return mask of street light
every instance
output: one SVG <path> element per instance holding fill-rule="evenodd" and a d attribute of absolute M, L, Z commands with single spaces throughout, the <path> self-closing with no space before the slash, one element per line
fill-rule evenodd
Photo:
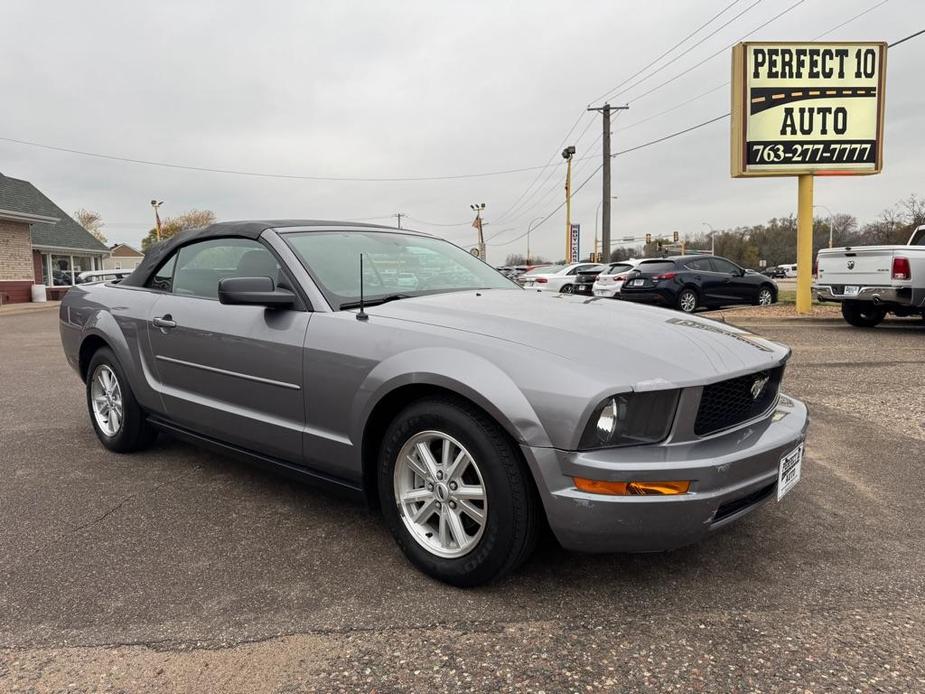
<path fill-rule="evenodd" d="M 565 236 L 566 242 L 566 262 L 570 263 L 575 261 L 571 256 L 571 183 L 572 161 L 577 149 L 573 144 L 563 149 L 562 156 L 567 162 L 567 169 L 565 189 L 566 201 L 566 232 Z"/>
<path fill-rule="evenodd" d="M 163 203 L 163 201 L 157 201 L 156 199 L 152 199 L 150 203 L 153 208 L 155 213 L 156 223 L 156 232 L 157 240 L 160 241 L 161 239 L 161 233 L 162 229 L 161 222 L 159 215 L 159 208 Z"/>
<path fill-rule="evenodd" d="M 598 219 L 604 200 L 602 199 L 598 204 L 595 215 L 595 238 L 594 236 L 595 243 L 594 245 L 595 253 L 597 253 L 598 239 Z M 609 262 L 610 250 L 609 248 L 605 250 L 602 248 L 602 262 Z M 610 199 L 617 199 L 618 195 L 613 195 Z M 607 254 L 607 260 L 603 259 L 604 252 Z"/>
<path fill-rule="evenodd" d="M 830 209 L 826 206 L 822 205 L 813 205 L 813 208 L 819 208 L 823 209 L 827 211 L 829 215 L 829 219 L 830 223 L 829 227 L 829 248 L 833 247 L 834 220 L 834 216 Z"/>
<path fill-rule="evenodd" d="M 527 240 L 526 263 L 528 265 L 530 265 L 530 233 L 533 227 L 534 223 L 541 221 L 546 217 L 537 217 L 529 222 L 526 236 Z"/>
<path fill-rule="evenodd" d="M 711 255 L 715 255 L 715 240 L 714 238 L 715 232 L 714 228 L 710 224 L 706 222 L 702 222 L 702 226 L 703 225 L 707 226 L 710 230 L 711 248 Z"/>
<path fill-rule="evenodd" d="M 484 239 L 481 212 L 485 210 L 486 204 L 484 202 L 478 203 L 470 204 L 470 208 L 476 213 L 476 218 L 474 221 L 472 226 L 476 228 L 478 233 L 478 247 L 481 260 L 487 262 L 486 257 L 486 251 Z"/>

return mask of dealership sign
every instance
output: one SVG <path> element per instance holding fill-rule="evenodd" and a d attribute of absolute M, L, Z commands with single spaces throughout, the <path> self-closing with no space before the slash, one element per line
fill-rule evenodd
<path fill-rule="evenodd" d="M 580 256 L 580 224 L 573 223 L 570 227 L 569 248 L 569 262 L 577 262 Z"/>
<path fill-rule="evenodd" d="M 745 42 L 733 48 L 732 131 L 732 176 L 858 174 L 876 174 L 882 169 L 882 143 L 886 44 L 881 42 L 837 43 L 807 43 Z"/>

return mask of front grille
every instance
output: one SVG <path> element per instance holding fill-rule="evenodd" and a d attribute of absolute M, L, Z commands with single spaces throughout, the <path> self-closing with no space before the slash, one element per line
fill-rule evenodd
<path fill-rule="evenodd" d="M 704 386 L 694 428 L 695 435 L 703 436 L 732 427 L 762 414 L 776 401 L 783 371 L 783 366 L 755 373 Z M 757 386 L 765 377 L 768 381 L 759 392 Z"/>

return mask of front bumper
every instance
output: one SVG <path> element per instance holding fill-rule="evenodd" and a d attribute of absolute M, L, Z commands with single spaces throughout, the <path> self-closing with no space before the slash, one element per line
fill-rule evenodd
<path fill-rule="evenodd" d="M 559 542 L 568 549 L 591 552 L 641 552 L 664 551 L 696 542 L 715 530 L 737 520 L 775 495 L 780 460 L 804 440 L 808 422 L 807 410 L 802 403 L 782 394 L 773 412 L 760 420 L 724 433 L 691 441 L 583 452 L 522 446 L 536 480 L 549 523 Z M 572 480 L 576 476 L 599 480 L 626 481 L 692 480 L 689 493 L 676 496 L 608 496 L 577 491 Z"/>

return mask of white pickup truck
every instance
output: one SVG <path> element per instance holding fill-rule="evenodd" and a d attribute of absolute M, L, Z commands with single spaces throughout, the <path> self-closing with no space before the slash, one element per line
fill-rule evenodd
<path fill-rule="evenodd" d="M 925 319 L 925 225 L 916 228 L 906 246 L 866 246 L 823 249 L 818 252 L 814 289 L 818 300 L 840 302 L 843 316 L 849 324 L 860 327 L 872 327 L 881 322 L 889 312 L 900 316 L 921 315 Z"/>

